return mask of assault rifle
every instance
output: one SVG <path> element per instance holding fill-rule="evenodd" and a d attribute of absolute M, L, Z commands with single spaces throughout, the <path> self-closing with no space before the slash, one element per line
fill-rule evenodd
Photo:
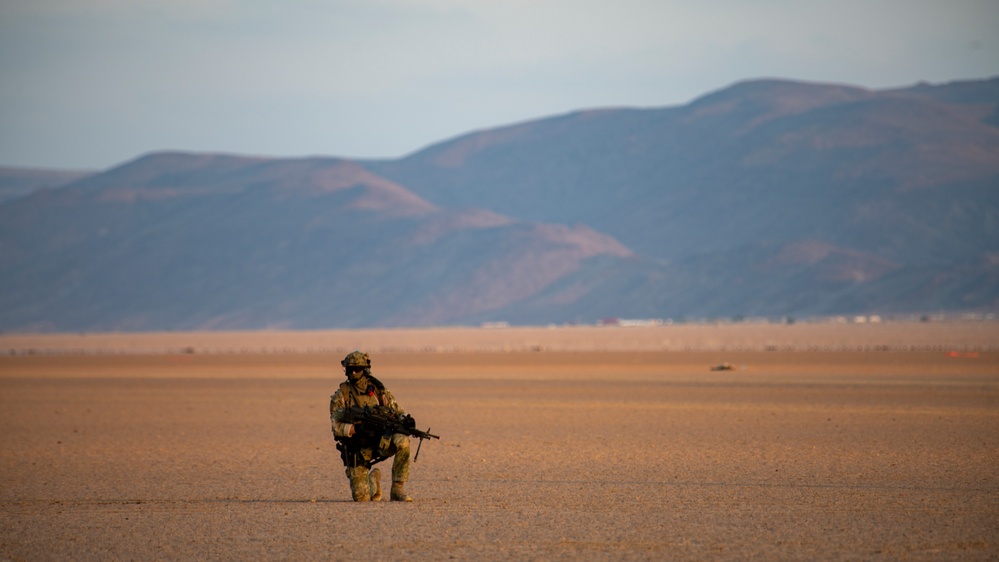
<path fill-rule="evenodd" d="M 355 425 L 355 430 L 359 435 L 376 440 L 383 436 L 398 433 L 418 438 L 420 442 L 413 460 L 417 460 L 424 439 L 441 439 L 438 435 L 431 434 L 429 426 L 426 432 L 415 428 L 416 423 L 412 416 L 405 414 L 400 414 L 384 406 L 351 406 L 345 410 L 344 421 Z"/>

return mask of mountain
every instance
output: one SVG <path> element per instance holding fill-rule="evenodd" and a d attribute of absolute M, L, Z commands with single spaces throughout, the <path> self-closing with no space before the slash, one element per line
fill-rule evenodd
<path fill-rule="evenodd" d="M 89 171 L 55 170 L 24 168 L 0 167 L 0 202 L 21 197 L 39 189 L 52 188 L 65 185 L 93 173 Z"/>
<path fill-rule="evenodd" d="M 994 311 L 999 307 L 999 78 L 875 91 L 850 86 L 767 80 L 742 82 L 674 108 L 588 110 L 466 134 L 394 160 L 274 159 L 208 154 L 156 153 L 56 188 L 36 189 L 0 203 L 0 330 L 150 330 L 418 326 L 505 321 L 514 323 L 591 322 L 606 317 L 667 318 Z"/>
<path fill-rule="evenodd" d="M 742 83 L 677 108 L 588 111 L 467 135 L 426 149 L 401 160 L 367 164 L 370 170 L 403 184 L 431 202 L 457 207 L 479 207 L 530 220 L 585 224 L 613 236 L 641 255 L 672 261 L 731 250 L 749 242 L 790 243 L 812 239 L 902 262 L 952 263 L 958 254 L 964 260 L 981 260 L 999 238 L 994 214 L 999 197 L 999 128 L 987 121 L 999 105 L 999 78 L 984 82 L 877 92 L 848 87 L 766 80 Z M 958 96 L 961 89 L 982 90 L 980 97 Z"/>
<path fill-rule="evenodd" d="M 393 326 L 457 323 L 470 315 L 486 313 L 532 294 L 594 256 L 625 257 L 630 253 L 613 239 L 584 227 L 570 228 L 519 221 L 487 211 L 446 212 L 396 184 L 368 172 L 353 162 L 336 159 L 273 160 L 214 155 L 165 153 L 148 156 L 57 190 L 46 190 L 0 206 L 1 308 L 3 328 L 25 330 L 163 330 Z"/>

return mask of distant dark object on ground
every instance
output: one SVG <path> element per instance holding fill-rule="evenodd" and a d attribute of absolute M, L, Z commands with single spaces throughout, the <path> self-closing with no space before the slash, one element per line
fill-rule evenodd
<path fill-rule="evenodd" d="M 723 362 L 713 366 L 709 369 L 712 371 L 728 371 L 735 370 L 735 365 L 727 362 Z"/>

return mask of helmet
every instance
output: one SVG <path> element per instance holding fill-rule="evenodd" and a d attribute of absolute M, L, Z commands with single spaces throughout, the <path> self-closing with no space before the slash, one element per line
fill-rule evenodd
<path fill-rule="evenodd" d="M 355 350 L 349 354 L 341 361 L 341 365 L 345 367 L 364 367 L 371 368 L 371 363 L 368 354 Z"/>

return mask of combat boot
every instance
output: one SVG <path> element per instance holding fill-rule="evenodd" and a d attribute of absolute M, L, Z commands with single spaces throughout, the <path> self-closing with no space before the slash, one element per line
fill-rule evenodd
<path fill-rule="evenodd" d="M 406 494 L 404 490 L 404 482 L 393 482 L 391 490 L 391 501 L 400 501 L 409 502 L 413 501 L 411 497 Z"/>
<path fill-rule="evenodd" d="M 375 468 L 370 471 L 368 478 L 370 494 L 370 501 L 381 501 L 382 496 L 380 486 L 380 469 Z"/>
<path fill-rule="evenodd" d="M 347 474 L 349 479 L 352 497 L 355 502 L 366 502 L 370 500 L 370 493 L 368 471 L 365 467 L 356 467 L 354 468 L 347 468 Z"/>

